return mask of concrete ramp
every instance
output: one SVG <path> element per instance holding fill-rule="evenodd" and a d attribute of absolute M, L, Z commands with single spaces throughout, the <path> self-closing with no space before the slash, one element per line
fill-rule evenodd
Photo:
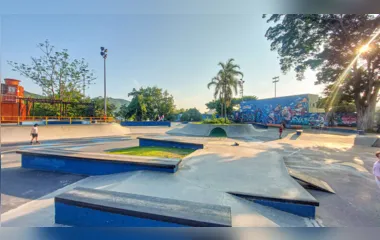
<path fill-rule="evenodd" d="M 118 124 L 114 124 L 110 123 L 110 124 L 79 125 L 57 125 L 39 126 L 39 140 L 42 141 L 47 140 L 66 139 L 97 137 L 116 136 L 125 135 L 130 133 L 130 129 L 126 127 L 123 127 Z M 1 143 L 12 143 L 30 141 L 30 136 L 31 126 L 1 126 Z"/>
<path fill-rule="evenodd" d="M 380 138 L 377 138 L 373 144 L 372 143 L 372 147 L 376 147 L 380 148 Z"/>
<path fill-rule="evenodd" d="M 375 147 L 376 147 L 376 143 L 378 139 L 379 138 L 375 135 L 356 135 L 354 141 L 354 145 L 360 146 Z"/>
<path fill-rule="evenodd" d="M 179 128 L 173 129 L 167 132 L 167 134 L 185 136 L 197 136 L 208 137 L 213 130 L 219 128 L 223 129 L 226 133 L 227 137 L 234 138 L 250 137 L 266 135 L 267 130 L 261 130 L 256 129 L 250 124 L 233 124 L 229 125 L 211 124 L 186 124 L 183 128 Z"/>
<path fill-rule="evenodd" d="M 302 173 L 293 169 L 288 168 L 288 173 L 289 171 L 290 176 L 304 184 L 305 184 L 314 189 L 320 190 L 325 192 L 334 193 L 336 192 L 324 181 L 317 178 L 312 177 L 308 175 Z"/>

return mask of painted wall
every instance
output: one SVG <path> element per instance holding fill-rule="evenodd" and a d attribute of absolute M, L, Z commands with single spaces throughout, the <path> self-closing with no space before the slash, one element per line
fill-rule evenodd
<path fill-rule="evenodd" d="M 127 121 L 123 122 L 120 122 L 121 126 L 166 126 L 170 127 L 171 126 L 171 122 L 165 121 Z"/>
<path fill-rule="evenodd" d="M 243 102 L 240 105 L 241 113 L 235 113 L 235 117 L 242 118 L 244 122 L 254 122 L 266 124 L 279 124 L 285 122 L 288 124 L 299 124 L 306 116 L 309 112 L 309 96 L 306 94 L 303 95 L 291 96 L 249 101 Z"/>
<path fill-rule="evenodd" d="M 338 126 L 350 126 L 355 127 L 357 118 L 355 113 L 334 113 L 334 121 L 330 122 L 328 120 L 325 113 L 316 113 L 310 112 L 310 109 L 315 109 L 316 95 L 305 94 L 303 95 L 299 95 L 267 99 L 247 101 L 240 104 L 241 112 L 235 112 L 234 117 L 236 121 L 240 120 L 242 117 L 244 122 L 255 122 L 265 124 L 279 124 L 283 122 L 293 125 L 315 125 L 321 122 L 325 122 L 325 125 Z"/>

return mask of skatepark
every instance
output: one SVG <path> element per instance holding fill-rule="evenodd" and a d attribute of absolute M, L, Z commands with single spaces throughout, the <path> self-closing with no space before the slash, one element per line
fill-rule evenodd
<path fill-rule="evenodd" d="M 379 149 L 371 146 L 377 141 L 377 136 L 340 133 L 332 134 L 317 130 L 305 130 L 300 134 L 290 129 L 285 131 L 282 139 L 278 139 L 278 128 L 258 129 L 249 124 L 223 125 L 185 124 L 172 123 L 171 127 L 133 126 L 122 126 L 115 124 L 40 126 L 41 145 L 28 145 L 30 127 L 16 126 L 2 127 L 2 209 L 1 226 L 22 227 L 74 226 L 221 226 L 244 227 L 323 227 L 378 226 L 380 217 L 380 192 L 371 174 L 374 153 Z M 106 151 L 143 145 L 194 148 L 194 152 L 181 159 L 143 158 L 123 156 L 111 158 Z M 216 127 L 225 131 L 226 137 L 209 137 Z M 195 207 L 200 210 L 192 212 Z"/>

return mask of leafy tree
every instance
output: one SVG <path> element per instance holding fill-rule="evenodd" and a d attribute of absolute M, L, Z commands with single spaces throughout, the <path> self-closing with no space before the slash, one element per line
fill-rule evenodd
<path fill-rule="evenodd" d="M 134 89 L 127 95 L 133 97 L 130 104 L 120 112 L 118 113 L 126 119 L 130 118 L 134 116 L 133 120 L 141 121 L 149 119 L 152 120 L 157 119 L 158 116 L 164 115 L 166 119 L 170 119 L 174 118 L 173 114 L 175 109 L 174 100 L 172 96 L 168 92 L 156 87 L 149 87 L 145 88 L 141 88 L 138 90 Z"/>
<path fill-rule="evenodd" d="M 14 68 L 11 70 L 18 72 L 23 76 L 28 78 L 41 87 L 43 94 L 54 99 L 61 99 L 66 101 L 70 101 L 73 99 L 83 98 L 82 90 L 84 91 L 86 87 L 93 83 L 95 79 L 94 72 L 89 70 L 88 65 L 83 58 L 81 60 L 71 59 L 67 49 L 63 49 L 62 51 L 56 51 L 54 46 L 51 45 L 47 39 L 44 43 L 38 44 L 38 48 L 42 51 L 42 56 L 38 57 L 31 57 L 32 62 L 28 65 L 23 63 L 18 63 L 11 61 L 7 62 Z"/>
<path fill-rule="evenodd" d="M 182 121 L 201 121 L 202 119 L 202 114 L 195 108 L 191 108 L 183 112 L 183 113 L 180 119 Z"/>
<path fill-rule="evenodd" d="M 353 101 L 341 100 L 333 105 L 332 107 L 328 102 L 329 98 L 327 97 L 323 98 L 320 98 L 317 103 L 317 108 L 324 108 L 326 112 L 348 113 L 355 113 L 356 111 L 356 106 L 354 102 Z"/>
<path fill-rule="evenodd" d="M 227 115 L 231 115 L 233 113 L 233 109 L 234 107 L 239 105 L 242 101 L 256 100 L 259 99 L 255 96 L 245 96 L 242 98 L 232 98 L 231 103 L 227 108 Z M 211 110 L 216 110 L 217 114 L 220 115 L 221 115 L 221 110 L 220 106 L 222 105 L 220 100 L 214 100 L 207 103 L 206 104 L 207 108 Z"/>
<path fill-rule="evenodd" d="M 95 116 L 98 117 L 103 117 L 104 115 L 104 97 L 97 97 L 90 100 L 94 103 L 95 107 Z M 116 106 L 108 101 L 107 100 L 107 117 L 111 117 L 115 116 L 115 114 Z M 108 100 L 108 98 L 106 99 Z"/>
<path fill-rule="evenodd" d="M 221 112 L 222 116 L 227 117 L 227 107 L 230 106 L 233 95 L 237 93 L 237 89 L 239 85 L 239 80 L 243 77 L 243 73 L 239 71 L 240 67 L 236 64 L 234 64 L 234 59 L 230 59 L 225 63 L 221 62 L 218 64 L 221 68 L 216 77 L 214 77 L 210 83 L 206 86 L 209 88 L 214 85 L 214 98 L 217 99 L 218 97 L 222 104 L 221 108 Z"/>
<path fill-rule="evenodd" d="M 373 117 L 380 87 L 379 71 L 380 67 L 380 54 L 379 33 L 380 15 L 362 14 L 363 15 L 347 14 L 291 14 L 287 15 L 275 14 L 269 17 L 267 22 L 274 23 L 267 31 L 265 36 L 271 41 L 271 50 L 277 50 L 280 57 L 281 70 L 285 73 L 292 69 L 296 72 L 297 79 L 302 80 L 305 72 L 308 68 L 317 71 L 317 84 L 328 84 L 326 90 L 330 99 L 329 104 L 333 106 L 340 96 L 349 96 L 355 103 L 358 116 L 358 129 L 370 129 L 373 125 Z"/>

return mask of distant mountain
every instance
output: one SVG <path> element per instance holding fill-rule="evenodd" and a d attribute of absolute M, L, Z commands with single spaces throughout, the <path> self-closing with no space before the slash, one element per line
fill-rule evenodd
<path fill-rule="evenodd" d="M 24 91 L 24 97 L 29 98 L 29 97 L 32 98 L 44 98 L 44 96 L 37 94 L 26 91 Z"/>
<path fill-rule="evenodd" d="M 114 98 L 108 97 L 110 98 L 107 98 L 109 103 L 114 104 L 116 107 L 116 111 L 118 111 L 121 106 L 125 104 L 127 105 L 131 102 L 130 101 L 123 99 L 118 98 Z M 26 91 L 24 91 L 24 97 L 37 98 L 45 98 L 44 96 L 37 94 Z"/>
<path fill-rule="evenodd" d="M 118 111 L 121 106 L 125 104 L 128 105 L 129 105 L 130 101 L 124 99 L 116 98 L 108 98 L 108 100 L 107 98 L 108 102 L 115 105 L 117 110 L 115 111 Z"/>

